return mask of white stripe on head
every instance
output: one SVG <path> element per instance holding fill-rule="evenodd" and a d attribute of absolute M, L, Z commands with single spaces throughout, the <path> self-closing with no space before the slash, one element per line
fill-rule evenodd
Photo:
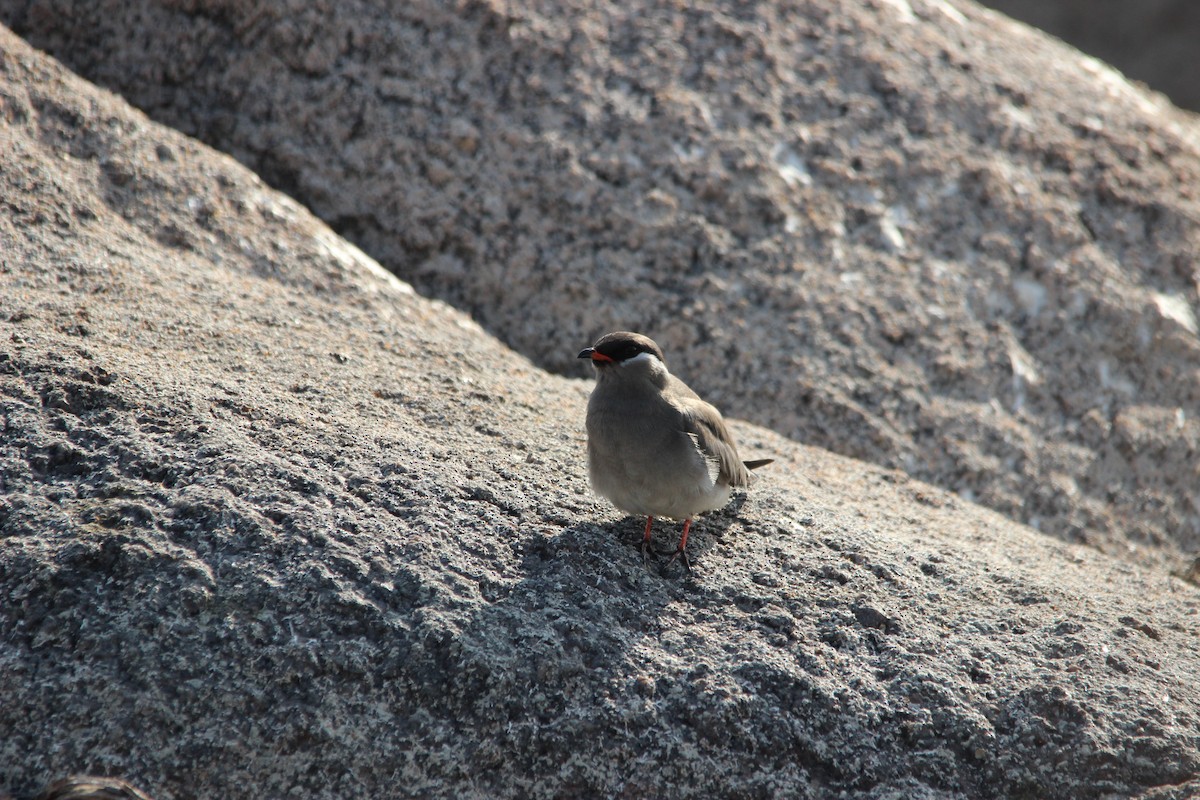
<path fill-rule="evenodd" d="M 621 362 L 619 362 L 621 366 L 624 366 L 651 361 L 661 364 L 661 361 L 654 354 L 644 351 L 633 357 Z"/>

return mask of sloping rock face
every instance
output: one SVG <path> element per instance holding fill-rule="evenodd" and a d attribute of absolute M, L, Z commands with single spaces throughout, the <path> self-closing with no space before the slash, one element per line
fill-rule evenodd
<path fill-rule="evenodd" d="M 915 0 L 686 4 L 492 3 L 92 2 L 0 0 L 0 13 L 23 35 L 164 122 L 230 153 L 301 202 L 422 292 L 446 299 L 542 367 L 581 375 L 572 351 L 608 329 L 643 329 L 664 346 L 676 371 L 725 408 L 794 438 L 910 473 L 1061 538 L 1179 572 L 1200 552 L 1200 273 L 1200 138 L 1196 121 L 1059 43 L 970 3 Z"/>
<path fill-rule="evenodd" d="M 0 787 L 20 800 L 67 772 L 122 774 L 157 798 L 368 797 L 1104 797 L 1181 798 L 1200 790 L 1200 598 L 1194 585 L 1052 539 L 904 475 L 792 443 L 764 429 L 735 424 L 744 452 L 778 458 L 749 496 L 703 520 L 694 538 L 696 573 L 688 579 L 662 564 L 641 566 L 638 523 L 595 503 L 585 490 L 581 422 L 588 383 L 542 373 L 457 311 L 419 296 L 234 162 L 153 123 L 0 29 L 0 149 L 4 154 L 0 241 Z"/>

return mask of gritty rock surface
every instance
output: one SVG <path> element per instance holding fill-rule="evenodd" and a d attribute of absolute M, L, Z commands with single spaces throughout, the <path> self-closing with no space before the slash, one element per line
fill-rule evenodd
<path fill-rule="evenodd" d="M 543 368 L 580 376 L 574 352 L 603 332 L 622 328 L 646 331 L 664 347 L 674 371 L 721 406 L 793 438 L 908 473 L 1066 540 L 1183 575 L 1200 552 L 1200 196 L 1200 128 L 1191 117 L 1051 39 L 965 1 L 882 0 L 739 3 L 372 3 L 93 2 L 0 0 L 0 18 L 83 74 L 124 94 L 153 117 L 234 155 L 424 293 L 446 299 Z"/>
<path fill-rule="evenodd" d="M 743 453 L 777 458 L 748 496 L 702 520 L 693 539 L 694 577 L 639 561 L 640 525 L 595 501 L 584 488 L 582 414 L 589 383 L 546 374 L 443 303 L 422 298 L 234 162 L 154 123 L 0 30 L 0 151 L 5 152 L 0 238 L 0 789 L 21 800 L 67 773 L 120 774 L 159 800 L 205 797 L 826 797 L 867 798 L 1102 797 L 1181 798 L 1200 787 L 1200 591 L 1167 573 L 1047 537 L 899 472 L 852 461 L 737 422 Z"/>

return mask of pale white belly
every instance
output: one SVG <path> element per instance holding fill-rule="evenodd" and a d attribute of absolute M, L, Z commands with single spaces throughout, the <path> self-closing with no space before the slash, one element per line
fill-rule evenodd
<path fill-rule="evenodd" d="M 683 520 L 698 514 L 720 508 L 728 502 L 731 492 L 730 486 L 714 483 L 712 472 L 698 451 L 694 460 L 683 468 L 668 472 L 660 470 L 639 470 L 623 462 L 619 454 L 599 453 L 589 446 L 589 476 L 593 490 L 608 499 L 618 508 L 631 514 L 652 516 Z"/>

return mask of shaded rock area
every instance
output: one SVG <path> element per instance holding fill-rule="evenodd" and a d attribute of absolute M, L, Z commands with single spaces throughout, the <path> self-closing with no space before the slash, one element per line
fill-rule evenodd
<path fill-rule="evenodd" d="M 1190 0 L 1144 0 L 1135 4 L 1117 0 L 987 0 L 984 4 L 1044 30 L 1115 66 L 1132 79 L 1136 79 L 1165 94 L 1179 107 L 1200 112 L 1200 83 L 1195 79 L 1200 72 L 1200 48 L 1195 47 L 1200 38 L 1200 6 Z"/>
<path fill-rule="evenodd" d="M 777 458 L 750 493 L 696 528 L 691 579 L 660 563 L 641 566 L 638 524 L 592 499 L 584 485 L 582 416 L 589 382 L 546 374 L 444 303 L 423 298 L 231 159 L 158 125 L 0 29 L 0 180 L 0 790 L 22 800 L 67 774 L 121 775 L 154 798 L 524 797 L 1181 798 L 1200 790 L 1200 591 L 1167 573 L 1045 536 L 903 473 L 846 459 L 741 422 L 732 425 L 746 455 Z"/>
<path fill-rule="evenodd" d="M 904 471 L 1070 542 L 1183 574 L 1200 552 L 1200 197 L 1200 130 L 1195 119 L 1054 40 L 970 3 L 933 0 L 816 0 L 762 3 L 349 3 L 0 0 L 0 13 L 18 32 L 163 122 L 229 153 L 299 201 L 420 291 L 449 301 L 541 367 L 580 376 L 574 350 L 609 329 L 642 329 L 663 345 L 677 373 L 720 406 L 795 439 Z"/>

